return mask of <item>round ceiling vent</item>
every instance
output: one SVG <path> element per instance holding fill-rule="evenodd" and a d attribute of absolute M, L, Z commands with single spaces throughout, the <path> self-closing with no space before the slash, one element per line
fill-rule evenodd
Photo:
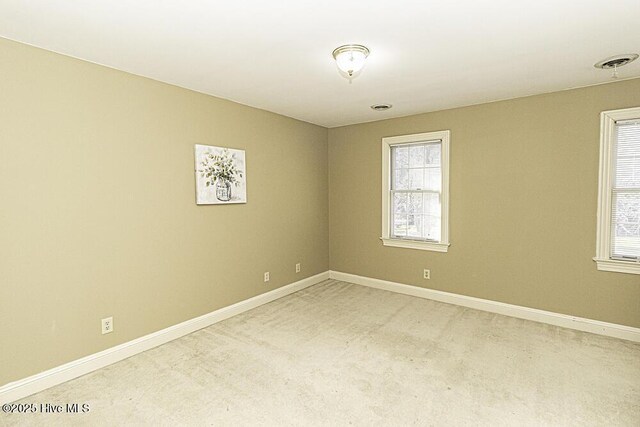
<path fill-rule="evenodd" d="M 383 111 L 388 110 L 393 107 L 392 106 L 391 104 L 374 104 L 376 105 L 371 105 L 370 108 L 376 111 Z"/>
<path fill-rule="evenodd" d="M 620 67 L 625 65 L 637 59 L 640 56 L 637 54 L 621 54 L 623 55 L 618 55 L 607 58 L 593 65 L 597 68 L 606 69 L 610 69 Z"/>

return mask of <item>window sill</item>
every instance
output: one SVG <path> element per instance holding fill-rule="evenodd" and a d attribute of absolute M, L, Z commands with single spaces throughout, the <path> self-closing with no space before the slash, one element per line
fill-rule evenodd
<path fill-rule="evenodd" d="M 439 252 L 448 252 L 449 243 L 424 242 L 422 241 L 409 240 L 397 239 L 381 238 L 384 246 L 387 246 L 403 248 L 423 250 Z"/>
<path fill-rule="evenodd" d="M 640 263 L 632 261 L 623 261 L 607 259 L 603 259 L 593 258 L 597 265 L 597 269 L 601 271 L 615 272 L 633 274 L 640 274 Z"/>

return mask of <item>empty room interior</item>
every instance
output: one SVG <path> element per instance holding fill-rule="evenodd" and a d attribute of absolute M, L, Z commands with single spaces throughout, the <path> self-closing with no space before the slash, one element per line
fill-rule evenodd
<path fill-rule="evenodd" d="M 640 12 L 638 0 L 538 2 L 292 1 L 9 1 L 0 4 L 0 425 L 119 425 L 640 426 Z"/>

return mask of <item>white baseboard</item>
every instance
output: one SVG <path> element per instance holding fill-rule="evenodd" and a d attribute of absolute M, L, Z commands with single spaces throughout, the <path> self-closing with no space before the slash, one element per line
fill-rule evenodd
<path fill-rule="evenodd" d="M 531 308 L 499 302 L 467 296 L 393 282 L 334 271 L 330 271 L 330 278 L 333 279 L 384 290 L 413 296 L 509 316 L 553 325 L 596 334 L 623 339 L 640 343 L 640 328 L 633 327 L 562 314 Z"/>
<path fill-rule="evenodd" d="M 0 388 L 0 404 L 10 403 L 51 387 L 81 376 L 178 338 L 285 296 L 313 285 L 329 278 L 329 272 L 327 271 L 290 284 L 198 317 L 119 345 L 14 382 L 8 383 Z"/>

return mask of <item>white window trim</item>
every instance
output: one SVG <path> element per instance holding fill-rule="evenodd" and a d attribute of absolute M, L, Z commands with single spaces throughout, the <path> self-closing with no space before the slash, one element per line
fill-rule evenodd
<path fill-rule="evenodd" d="M 449 155 L 450 130 L 407 135 L 382 138 L 382 241 L 384 246 L 443 252 L 447 252 L 450 245 L 449 238 Z M 391 145 L 424 142 L 424 141 L 441 140 L 441 163 L 442 179 L 441 202 L 442 211 L 441 226 L 441 242 L 428 242 L 416 240 L 390 238 L 390 160 Z"/>
<path fill-rule="evenodd" d="M 613 143 L 615 136 L 615 122 L 640 118 L 640 107 L 625 109 L 601 112 L 600 158 L 599 163 L 599 177 L 597 223 L 596 255 L 593 259 L 596 263 L 598 270 L 604 271 L 636 274 L 640 274 L 640 262 L 611 259 L 611 224 L 612 202 L 611 192 L 613 180 L 612 173 Z"/>

